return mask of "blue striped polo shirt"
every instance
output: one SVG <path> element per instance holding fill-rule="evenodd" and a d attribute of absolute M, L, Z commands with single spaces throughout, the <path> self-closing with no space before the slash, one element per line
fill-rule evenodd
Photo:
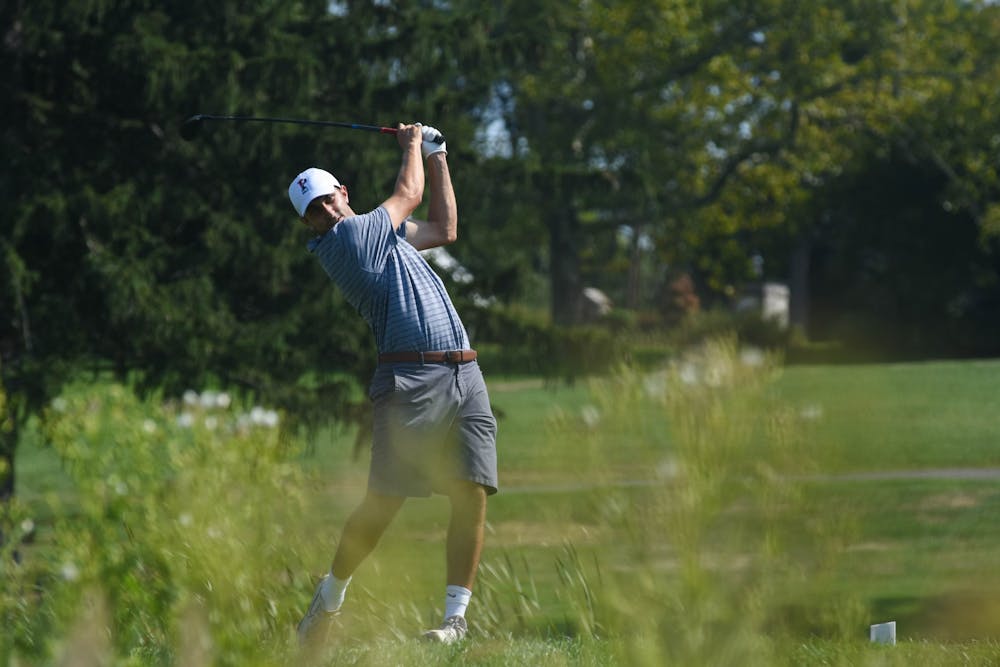
<path fill-rule="evenodd" d="M 382 206 L 370 212 L 343 219 L 326 233 L 311 240 L 308 249 L 317 256 L 324 270 L 368 323 L 373 332 L 379 353 L 389 352 L 464 349 L 469 347 L 467 333 L 442 282 L 419 252 L 405 239 L 405 223 L 394 232 L 389 214 Z"/>

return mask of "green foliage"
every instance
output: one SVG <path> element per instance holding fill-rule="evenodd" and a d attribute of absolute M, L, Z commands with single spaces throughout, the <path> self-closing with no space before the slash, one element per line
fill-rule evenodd
<path fill-rule="evenodd" d="M 111 644 L 102 649 L 133 664 L 168 664 L 181 661 L 193 651 L 214 655 L 213 664 L 246 664 L 242 656 L 256 656 L 262 641 L 280 643 L 296 600 L 292 594 L 299 579 L 297 557 L 305 536 L 299 519 L 304 509 L 305 476 L 292 459 L 296 451 L 281 435 L 270 412 L 260 419 L 261 409 L 244 411 L 215 400 L 161 406 L 140 400 L 122 385 L 72 386 L 47 409 L 43 430 L 75 484 L 73 506 L 54 509 L 59 517 L 38 548 L 29 551 L 30 569 L 5 582 L 5 594 L 17 601 L 21 609 L 4 607 L 5 618 L 17 617 L 19 650 L 38 657 L 80 650 L 72 636 L 107 637 Z M 16 595 L 19 586 L 40 586 L 39 596 Z M 46 638 L 71 637 L 65 648 Z"/>
<path fill-rule="evenodd" d="M 993 287 L 997 282 L 1000 263 L 995 244 L 978 242 L 982 232 L 975 217 L 948 202 L 948 179 L 928 163 L 913 164 L 901 149 L 892 149 L 881 158 L 864 163 L 859 173 L 847 169 L 830 189 L 826 203 L 827 221 L 819 226 L 812 267 L 812 279 L 816 281 L 810 324 L 813 329 L 858 355 L 884 359 L 921 358 L 935 353 L 965 356 L 994 354 L 1000 348 L 989 334 L 998 324 Z"/>
<path fill-rule="evenodd" d="M 181 141 L 177 127 L 196 112 L 337 119 L 387 124 L 415 118 L 443 126 L 457 159 L 473 129 L 463 113 L 478 102 L 485 80 L 465 73 L 466 62 L 487 47 L 476 12 L 446 7 L 410 9 L 354 2 L 338 10 L 323 2 L 215 3 L 208 7 L 155 7 L 142 3 L 83 2 L 15 4 L 2 10 L 6 46 L 0 61 L 3 98 L 5 176 L 0 187 L 5 234 L 0 253 L 0 281 L 5 317 L 0 326 L 4 381 L 38 408 L 81 368 L 105 368 L 149 388 L 178 393 L 191 386 L 223 385 L 249 391 L 306 419 L 346 410 L 375 365 L 370 333 L 304 248 L 307 239 L 284 193 L 291 176 L 312 163 L 330 168 L 349 186 L 357 209 L 373 208 L 388 195 L 398 167 L 398 146 L 384 137 L 348 131 L 322 131 L 294 126 L 208 124 L 196 142 Z M 463 40 L 432 40 L 437 34 L 464 34 Z"/>
<path fill-rule="evenodd" d="M 503 492 L 491 502 L 487 546 L 470 616 L 474 637 L 461 647 L 432 647 L 407 640 L 440 615 L 440 565 L 447 501 L 440 498 L 408 504 L 352 586 L 342 641 L 331 647 L 328 662 L 352 664 L 675 664 L 862 664 L 906 658 L 923 664 L 988 663 L 995 657 L 995 556 L 999 534 L 993 522 L 1000 496 L 992 479 L 874 479 L 830 476 L 830 471 L 872 473 L 994 463 L 996 362 L 779 369 L 773 356 L 741 353 L 733 338 L 713 342 L 657 373 L 621 369 L 610 377 L 545 389 L 541 382 L 491 383 L 491 399 L 508 414 L 501 420 Z M 74 483 L 59 502 L 36 484 L 33 505 L 7 504 L 0 592 L 3 660 L 47 663 L 71 656 L 118 664 L 288 664 L 301 661 L 291 644 L 292 629 L 314 588 L 304 569 L 326 567 L 331 529 L 347 514 L 343 496 L 361 492 L 366 465 L 347 463 L 352 442 L 317 443 L 316 459 L 305 457 L 272 426 L 274 415 L 209 392 L 175 401 L 140 400 L 119 385 L 80 385 L 50 406 L 44 426 L 59 446 L 32 452 L 32 461 L 64 469 Z M 864 642 L 866 625 L 889 618 L 900 620 L 901 644 L 890 649 Z M 299 466 L 321 464 L 328 475 L 321 484 Z"/>
<path fill-rule="evenodd" d="M 565 380 L 571 382 L 578 378 L 606 372 L 626 358 L 628 350 L 617 343 L 612 331 L 600 326 L 557 326 L 548 323 L 546 318 L 514 308 L 484 307 L 469 311 L 464 320 L 474 335 L 475 345 L 485 353 L 483 363 L 489 372 L 505 374 L 538 374 L 549 380 Z"/>
<path fill-rule="evenodd" d="M 575 295 L 583 285 L 596 284 L 628 307 L 648 307 L 666 268 L 691 270 L 707 299 L 753 278 L 752 256 L 762 254 L 768 279 L 787 280 L 791 251 L 800 243 L 813 243 L 817 266 L 830 254 L 845 265 L 794 285 L 793 290 L 813 293 L 817 307 L 856 318 L 848 343 L 895 327 L 888 338 L 921 331 L 913 353 L 991 354 L 996 346 L 974 332 L 992 329 L 997 271 L 990 209 L 1000 190 L 995 161 L 995 127 L 984 110 L 996 106 L 998 61 L 989 45 L 997 40 L 1000 12 L 993 3 L 881 2 L 868 3 L 776 0 L 752 3 L 617 2 L 567 6 L 555 3 L 505 5 L 497 24 L 497 50 L 504 55 L 494 107 L 509 134 L 509 169 L 497 176 L 518 184 L 503 194 L 496 222 L 523 224 L 530 244 L 540 228 L 547 231 L 554 320 L 574 321 Z M 892 171 L 936 176 L 933 186 L 918 176 L 890 189 L 871 187 L 881 201 L 860 203 L 857 194 L 884 180 L 876 165 L 893 154 Z M 878 287 L 909 289 L 892 297 L 910 312 L 900 314 L 858 296 Z M 974 266 L 973 276 L 946 276 L 938 286 L 907 283 L 956 266 Z M 812 323 L 814 339 L 842 336 L 841 326 L 822 312 Z M 889 268 L 881 284 L 856 271 L 860 256 Z M 520 200 L 535 193 L 534 211 L 510 216 L 508 201 L 515 192 Z M 948 250 L 961 258 L 928 257 L 924 251 L 939 246 L 925 239 L 949 235 Z M 886 240 L 875 246 L 850 233 L 855 225 L 884 232 Z M 864 184 L 853 179 L 856 170 L 868 174 Z"/>
<path fill-rule="evenodd" d="M 0 488 L 8 487 L 13 478 L 12 458 L 11 454 L 14 448 L 13 442 L 15 438 L 13 417 L 10 413 L 7 398 L 7 394 L 1 382 L 0 385 L 0 443 L 4 443 L 0 449 Z M 0 530 L 0 545 L 3 541 L 3 532 Z"/>
<path fill-rule="evenodd" d="M 755 312 L 735 312 L 718 308 L 693 313 L 687 316 L 675 327 L 666 333 L 666 338 L 678 349 L 686 349 L 719 337 L 735 336 L 741 344 L 764 349 L 782 351 L 787 349 L 792 339 L 791 333 L 774 320 L 766 318 Z"/>
<path fill-rule="evenodd" d="M 605 577 L 603 590 L 614 635 L 628 638 L 628 661 L 637 664 L 770 664 L 776 657 L 771 639 L 781 636 L 779 616 L 786 590 L 806 580 L 829 576 L 844 530 L 827 523 L 803 521 L 808 503 L 792 473 L 809 468 L 810 461 L 800 419 L 767 390 L 781 373 L 773 357 L 742 356 L 734 339 L 715 339 L 683 357 L 664 374 L 642 377 L 626 372 L 597 388 L 595 406 L 600 417 L 586 435 L 581 453 L 597 463 L 603 451 L 616 444 L 617 434 L 635 419 L 638 404 L 658 405 L 669 429 L 671 446 L 658 464 L 659 480 L 644 493 L 642 503 L 628 504 L 612 490 L 602 504 L 602 521 L 619 528 L 616 532 L 621 561 L 632 565 L 624 571 Z M 853 599 L 829 597 L 826 608 L 836 611 L 822 633 L 849 637 L 850 628 L 859 624 Z M 799 550 L 826 557 L 815 560 L 797 558 Z"/>
<path fill-rule="evenodd" d="M 456 256 L 470 268 L 482 293 L 508 303 L 525 298 L 549 303 L 560 326 L 577 322 L 579 288 L 594 283 L 629 307 L 650 307 L 665 270 L 690 269 L 707 297 L 748 279 L 752 254 L 765 253 L 770 277 L 783 277 L 789 248 L 805 236 L 845 257 L 907 255 L 897 275 L 931 275 L 930 264 L 975 265 L 910 303 L 903 331 L 947 315 L 934 340 L 960 339 L 961 351 L 983 350 L 991 341 L 974 334 L 993 325 L 996 275 L 992 204 L 999 186 L 991 155 L 995 132 L 988 110 L 996 106 L 998 8 L 987 3 L 772 1 L 756 3 L 674 2 L 439 4 L 417 7 L 379 3 L 216 3 L 209 7 L 150 7 L 141 3 L 35 2 L 6 6 L 2 72 L 5 172 L 0 191 L 3 222 L 0 342 L 5 383 L 36 409 L 83 365 L 145 375 L 146 386 L 175 392 L 219 379 L 302 413 L 344 409 L 372 369 L 369 334 L 308 255 L 283 193 L 289 176 L 310 163 L 329 167 L 348 183 L 359 209 L 376 205 L 390 188 L 398 157 L 384 137 L 267 126 L 210 126 L 198 143 L 183 143 L 175 130 L 184 117 L 197 111 L 358 119 L 384 123 L 418 116 L 447 130 L 463 223 Z M 901 187 L 873 220 L 835 202 L 850 199 L 890 152 L 889 169 L 915 164 L 939 178 L 919 207 L 906 207 L 915 187 Z M 876 246 L 844 230 L 895 219 L 941 235 L 960 223 L 945 263 L 910 245 L 890 243 L 909 236 L 892 225 Z M 822 273 L 821 290 L 863 294 L 872 283 L 848 267 Z M 884 323 L 885 311 L 853 299 L 827 303 L 855 313 L 864 333 Z M 303 388 L 318 377 L 345 375 L 315 395 Z M 552 294 L 540 300 L 535 272 L 548 272 Z M 843 327 L 819 316 L 817 326 L 836 336 Z"/>

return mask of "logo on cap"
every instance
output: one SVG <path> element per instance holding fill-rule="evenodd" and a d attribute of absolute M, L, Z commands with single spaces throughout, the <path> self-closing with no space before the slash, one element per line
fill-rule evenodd
<path fill-rule="evenodd" d="M 302 194 L 305 194 L 308 190 L 308 178 L 300 178 L 297 182 L 301 189 Z"/>

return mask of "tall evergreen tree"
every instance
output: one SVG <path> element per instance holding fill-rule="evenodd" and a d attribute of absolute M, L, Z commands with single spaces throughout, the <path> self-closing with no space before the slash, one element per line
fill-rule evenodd
<path fill-rule="evenodd" d="M 446 128 L 459 152 L 470 129 L 464 113 L 475 104 L 477 78 L 464 61 L 485 47 L 474 15 L 459 8 L 307 0 L 240 3 L 229 0 L 205 4 L 41 0 L 9 3 L 0 12 L 0 83 L 3 156 L 0 209 L 3 231 L 0 258 L 0 365 L 12 405 L 21 416 L 45 403 L 68 376 L 85 371 L 108 372 L 169 393 L 214 384 L 243 388 L 304 418 L 341 412 L 361 394 L 361 383 L 375 363 L 369 334 L 303 247 L 306 241 L 284 194 L 290 178 L 307 165 L 323 165 L 339 173 L 360 206 L 377 205 L 390 189 L 398 166 L 398 147 L 384 136 L 273 125 L 208 124 L 196 142 L 182 142 L 177 129 L 193 112 L 302 117 L 383 124 L 432 118 Z M 12 492 L 15 429 L 5 430 L 0 456 L 8 461 L 0 492 Z"/>

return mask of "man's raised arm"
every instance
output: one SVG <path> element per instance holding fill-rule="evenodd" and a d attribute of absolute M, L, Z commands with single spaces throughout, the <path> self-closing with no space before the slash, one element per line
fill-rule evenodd
<path fill-rule="evenodd" d="M 430 139 L 441 135 L 434 127 L 423 127 L 424 140 L 421 147 L 425 162 L 426 175 L 430 190 L 430 197 L 427 221 L 411 219 L 407 221 L 406 238 L 418 251 L 452 243 L 457 239 L 457 204 L 446 157 L 447 149 L 443 139 L 438 144 Z"/>
<path fill-rule="evenodd" d="M 392 195 L 382 203 L 390 217 L 394 230 L 408 218 L 421 202 L 425 183 L 425 175 L 421 154 L 422 128 L 418 125 L 405 125 L 399 124 L 396 137 L 403 152 L 400 168 Z"/>

